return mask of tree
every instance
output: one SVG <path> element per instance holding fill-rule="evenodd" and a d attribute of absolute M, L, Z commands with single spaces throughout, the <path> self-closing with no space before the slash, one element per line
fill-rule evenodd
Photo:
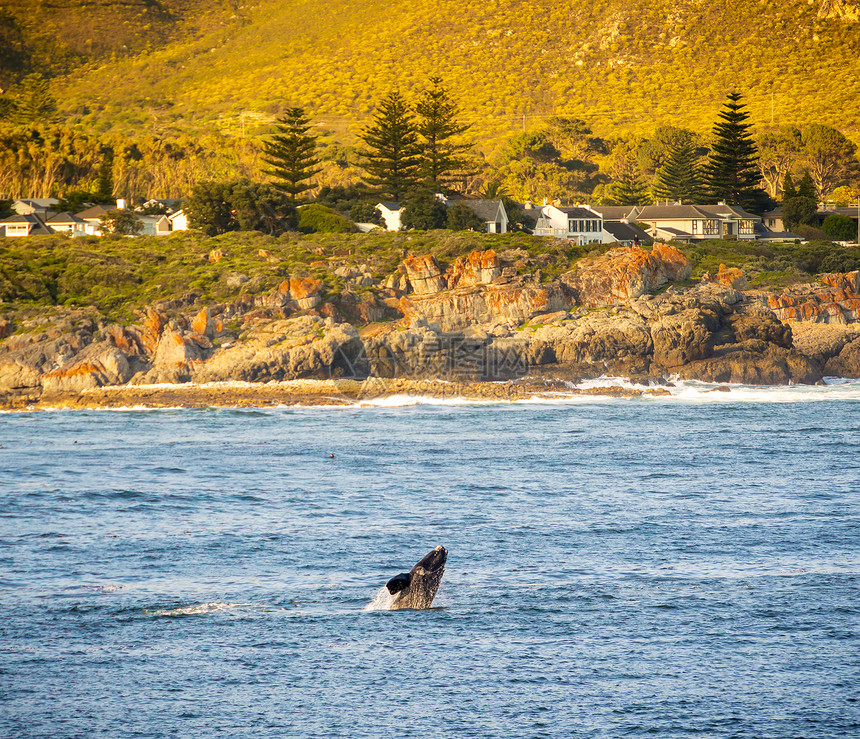
<path fill-rule="evenodd" d="M 140 221 L 135 213 L 126 209 L 110 209 L 99 218 L 102 232 L 107 234 L 130 235 L 136 235 L 141 233 L 143 229 L 143 223 Z"/>
<path fill-rule="evenodd" d="M 376 206 L 368 201 L 359 202 L 352 206 L 349 212 L 349 218 L 355 223 L 369 223 L 381 226 L 385 226 L 385 222 Z"/>
<path fill-rule="evenodd" d="M 264 161 L 271 166 L 265 172 L 275 178 L 275 187 L 286 194 L 293 204 L 301 202 L 300 196 L 312 188 L 308 181 L 321 170 L 316 153 L 316 137 L 309 135 L 310 121 L 301 107 L 292 107 L 276 122 L 277 133 L 264 143 Z"/>
<path fill-rule="evenodd" d="M 790 172 L 787 172 L 783 180 L 782 191 L 782 195 L 784 200 L 797 197 L 797 191 Z"/>
<path fill-rule="evenodd" d="M 641 141 L 635 138 L 625 138 L 616 142 L 608 163 L 608 172 L 612 181 L 610 192 L 612 200 L 619 205 L 644 205 L 652 202 L 652 198 L 641 172 L 638 161 L 638 152 Z"/>
<path fill-rule="evenodd" d="M 702 198 L 702 186 L 701 177 L 697 163 L 697 157 L 693 142 L 689 137 L 668 145 L 668 155 L 663 165 L 658 171 L 654 191 L 654 196 L 658 201 L 663 200 L 675 201 L 685 203 L 700 203 Z"/>
<path fill-rule="evenodd" d="M 383 195 L 399 200 L 417 184 L 420 175 L 421 157 L 422 152 L 413 117 L 405 100 L 397 89 L 388 94 L 375 111 L 373 124 L 363 130 L 358 136 L 368 147 L 362 153 L 366 175 L 366 181 Z"/>
<path fill-rule="evenodd" d="M 793 126 L 781 126 L 761 132 L 756 140 L 759 153 L 759 171 L 770 195 L 776 198 L 779 194 L 780 185 L 800 155 L 802 144 L 802 139 L 800 130 Z"/>
<path fill-rule="evenodd" d="M 848 216 L 838 215 L 828 215 L 824 220 L 822 226 L 822 230 L 832 238 L 838 241 L 850 241 L 854 240 L 857 234 L 857 227 L 853 219 Z"/>
<path fill-rule="evenodd" d="M 797 188 L 797 197 L 803 197 L 811 199 L 817 202 L 819 194 L 810 172 L 806 170 Z"/>
<path fill-rule="evenodd" d="M 453 102 L 440 77 L 430 77 L 430 86 L 423 90 L 415 106 L 418 117 L 416 129 L 421 139 L 422 159 L 421 176 L 426 185 L 436 192 L 441 192 L 450 186 L 453 178 L 452 173 L 466 168 L 466 160 L 461 156 L 471 148 L 471 143 L 457 143 L 456 139 L 468 130 L 469 126 L 457 123 L 457 118 L 460 113 L 459 107 Z"/>
<path fill-rule="evenodd" d="M 805 162 L 820 195 L 825 196 L 835 187 L 845 184 L 860 173 L 860 165 L 856 158 L 856 146 L 837 129 L 821 124 L 811 124 L 803 130 L 803 151 Z"/>
<path fill-rule="evenodd" d="M 54 121 L 56 117 L 56 103 L 50 92 L 49 82 L 40 74 L 34 73 L 25 76 L 11 96 L 11 103 L 8 107 L 7 115 L 13 123 L 21 125 L 36 123 L 49 123 Z"/>
<path fill-rule="evenodd" d="M 447 208 L 435 196 L 432 192 L 424 189 L 416 189 L 409 192 L 403 199 L 403 207 L 401 213 L 401 229 L 407 229 L 428 230 L 445 228 L 447 221 Z"/>
<path fill-rule="evenodd" d="M 738 92 L 730 92 L 723 110 L 717 115 L 721 119 L 712 128 L 713 140 L 708 161 L 703 170 L 706 189 L 710 197 L 734 205 L 753 207 L 762 194 L 758 186 L 762 179 L 758 166 L 758 151 L 750 132 L 751 124 L 747 123 L 749 116 Z"/>
<path fill-rule="evenodd" d="M 301 207 L 298 212 L 298 229 L 304 233 L 351 233 L 357 230 L 355 224 L 334 211 L 319 204 L 313 203 Z"/>
<path fill-rule="evenodd" d="M 99 168 L 95 191 L 92 196 L 93 201 L 100 203 L 107 203 L 113 200 L 114 189 L 113 174 L 114 152 L 112 147 L 106 146 L 102 148 L 102 162 Z"/>
<path fill-rule="evenodd" d="M 449 230 L 456 231 L 472 231 L 485 232 L 487 228 L 486 224 L 473 210 L 463 203 L 456 203 L 447 208 L 447 213 L 446 226 Z"/>
<path fill-rule="evenodd" d="M 199 229 L 209 236 L 213 236 L 236 230 L 255 230 L 277 235 L 295 226 L 295 208 L 288 197 L 270 185 L 260 185 L 243 180 L 225 182 L 209 181 L 200 182 L 183 204 L 191 228 Z"/>

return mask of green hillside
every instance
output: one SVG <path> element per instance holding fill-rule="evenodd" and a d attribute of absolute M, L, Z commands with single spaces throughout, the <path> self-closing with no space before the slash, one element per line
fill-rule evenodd
<path fill-rule="evenodd" d="M 603 135 L 621 128 L 647 134 L 660 122 L 708 130 L 727 90 L 737 88 L 744 93 L 756 122 L 793 123 L 823 122 L 855 135 L 860 129 L 860 9 L 856 0 L 717 0 L 646 0 L 635 4 L 622 0 L 556 2 L 509 0 L 426 0 L 378 6 L 355 0 L 264 0 L 232 10 L 221 5 L 209 23 L 192 24 L 194 5 L 186 0 L 184 14 L 169 9 L 171 4 L 134 0 L 177 17 L 176 25 L 148 21 L 153 11 L 129 16 L 123 27 L 140 28 L 126 58 L 104 55 L 56 84 L 57 96 L 68 119 L 98 129 L 152 127 L 158 130 L 220 129 L 225 132 L 255 131 L 288 103 L 306 106 L 321 125 L 344 134 L 354 133 L 367 119 L 374 102 L 394 86 L 407 90 L 438 73 L 461 100 L 477 137 L 489 151 L 509 133 L 533 126 L 551 114 L 585 117 Z"/>

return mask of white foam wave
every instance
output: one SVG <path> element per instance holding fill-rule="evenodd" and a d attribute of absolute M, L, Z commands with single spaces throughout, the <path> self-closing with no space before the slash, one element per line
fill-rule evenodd
<path fill-rule="evenodd" d="M 171 609 L 147 610 L 143 611 L 145 615 L 164 616 L 173 617 L 177 616 L 200 615 L 212 613 L 234 608 L 250 606 L 252 604 L 244 603 L 211 602 L 207 603 L 184 606 Z"/>

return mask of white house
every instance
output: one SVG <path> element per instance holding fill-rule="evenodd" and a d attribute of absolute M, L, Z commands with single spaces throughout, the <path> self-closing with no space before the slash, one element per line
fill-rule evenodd
<path fill-rule="evenodd" d="M 34 235 L 44 235 L 51 234 L 52 230 L 48 227 L 40 216 L 34 213 L 17 214 L 0 221 L 0 226 L 3 230 L 3 235 L 10 238 L 24 237 Z"/>
<path fill-rule="evenodd" d="M 380 213 L 385 223 L 386 229 L 390 231 L 399 231 L 401 227 L 401 207 L 399 203 L 393 202 L 381 202 L 376 205 L 376 208 Z"/>
<path fill-rule="evenodd" d="M 55 198 L 30 198 L 26 199 L 18 199 L 14 200 L 11 207 L 18 215 L 26 215 L 33 214 L 45 216 L 53 207 L 59 203 L 59 200 Z"/>
<path fill-rule="evenodd" d="M 449 207 L 459 204 L 466 206 L 474 212 L 486 225 L 486 233 L 505 233 L 508 231 L 509 219 L 503 203 L 501 199 L 452 200 L 444 199 L 444 204 Z"/>
<path fill-rule="evenodd" d="M 644 206 L 635 207 L 628 216 L 628 220 L 650 225 L 649 232 L 652 237 L 661 240 L 695 241 L 699 240 L 731 238 L 741 240 L 755 240 L 762 223 L 761 217 L 747 212 L 740 207 L 721 203 L 716 205 L 685 205 L 681 204 Z"/>
<path fill-rule="evenodd" d="M 171 223 L 167 215 L 151 215 L 135 214 L 138 220 L 143 224 L 143 229 L 140 234 L 147 235 L 153 235 L 157 236 L 168 235 L 171 231 Z"/>
<path fill-rule="evenodd" d="M 66 212 L 62 212 L 51 216 L 45 223 L 55 232 L 60 233 L 65 233 L 74 236 L 84 235 L 86 232 L 86 221 L 76 216 Z"/>
<path fill-rule="evenodd" d="M 571 241 L 581 245 L 592 243 L 604 243 L 603 216 L 588 206 L 562 207 L 551 205 L 546 205 L 540 208 L 534 234 L 541 236 L 553 236 Z"/>
<path fill-rule="evenodd" d="M 96 205 L 74 215 L 78 218 L 84 221 L 84 232 L 88 235 L 102 236 L 100 220 L 102 216 L 112 209 L 103 205 Z"/>
<path fill-rule="evenodd" d="M 187 216 L 182 208 L 172 213 L 167 216 L 170 226 L 171 231 L 187 230 L 188 228 Z"/>

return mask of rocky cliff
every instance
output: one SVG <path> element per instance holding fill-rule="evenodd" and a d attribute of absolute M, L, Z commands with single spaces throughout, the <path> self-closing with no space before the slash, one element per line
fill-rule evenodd
<path fill-rule="evenodd" d="M 474 252 L 445 266 L 429 255 L 406 257 L 396 271 L 377 284 L 363 272 L 355 292 L 347 289 L 334 299 L 324 299 L 319 279 L 290 278 L 268 293 L 245 296 L 232 303 L 199 306 L 194 298 L 149 306 L 132 325 L 103 324 L 88 310 L 76 310 L 35 318 L 22 327 L 0 322 L 0 397 L 7 407 L 45 402 L 107 386 L 228 382 L 263 383 L 302 379 L 375 378 L 474 382 L 542 378 L 574 380 L 605 374 L 627 376 L 658 384 L 671 376 L 721 383 L 783 384 L 814 383 L 827 374 L 860 378 L 860 284 L 857 273 L 821 275 L 822 285 L 788 289 L 779 296 L 747 290 L 744 274 L 725 268 L 693 285 L 686 257 L 670 245 L 658 244 L 651 250 L 620 248 L 580 262 L 575 271 L 544 281 L 539 269 L 525 270 L 491 251 Z"/>

